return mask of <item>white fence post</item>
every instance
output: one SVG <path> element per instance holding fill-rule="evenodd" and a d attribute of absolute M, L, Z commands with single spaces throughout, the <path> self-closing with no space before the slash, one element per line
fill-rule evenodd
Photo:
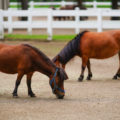
<path fill-rule="evenodd" d="M 12 14 L 11 16 L 12 10 L 8 10 L 8 24 L 9 22 L 8 33 L 11 34 L 12 34 L 13 30 L 12 25 Z"/>
<path fill-rule="evenodd" d="M 52 13 L 52 9 L 48 9 L 48 29 L 47 27 L 48 35 L 48 40 L 52 40 L 52 18 L 53 20 Z"/>
<path fill-rule="evenodd" d="M 64 0 L 61 1 L 61 6 L 64 7 L 66 3 L 65 2 Z"/>
<path fill-rule="evenodd" d="M 28 34 L 31 35 L 32 33 L 32 15 L 31 14 L 32 10 L 30 9 L 29 8 L 28 20 L 29 25 L 28 28 Z"/>
<path fill-rule="evenodd" d="M 29 5 L 30 5 L 30 9 L 34 9 L 34 1 L 31 1 Z"/>
<path fill-rule="evenodd" d="M 97 1 L 94 1 L 93 4 L 93 8 L 96 9 L 97 9 Z"/>
<path fill-rule="evenodd" d="M 102 10 L 100 8 L 98 11 L 97 22 L 98 26 L 97 30 L 98 32 L 102 32 Z"/>
<path fill-rule="evenodd" d="M 76 28 L 75 26 L 75 34 L 78 34 L 80 30 L 78 27 L 78 25 L 80 20 L 79 17 L 80 19 L 79 12 L 79 8 L 77 6 L 75 9 L 76 12 L 75 17 Z"/>
<path fill-rule="evenodd" d="M 4 32 L 3 21 L 3 17 L 2 10 L 0 10 L 0 39 L 3 39 L 4 37 Z"/>

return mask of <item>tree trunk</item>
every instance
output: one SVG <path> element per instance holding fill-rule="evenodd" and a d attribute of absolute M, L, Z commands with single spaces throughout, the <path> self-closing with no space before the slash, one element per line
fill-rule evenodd
<path fill-rule="evenodd" d="M 21 0 L 21 6 L 22 10 L 28 10 L 28 5 L 29 7 L 28 3 L 28 0 Z M 27 19 L 27 17 L 22 17 L 21 19 L 24 21 L 28 20 Z"/>
<path fill-rule="evenodd" d="M 112 9 L 118 9 L 118 0 L 112 0 Z"/>
<path fill-rule="evenodd" d="M 0 0 L 0 9 L 7 10 L 9 6 L 9 0 Z"/>
<path fill-rule="evenodd" d="M 112 9 L 118 9 L 118 0 L 112 0 Z M 115 20 L 119 20 L 119 17 L 113 17 L 110 19 Z"/>
<path fill-rule="evenodd" d="M 81 9 L 83 7 L 82 2 L 82 0 L 77 0 L 79 9 Z"/>

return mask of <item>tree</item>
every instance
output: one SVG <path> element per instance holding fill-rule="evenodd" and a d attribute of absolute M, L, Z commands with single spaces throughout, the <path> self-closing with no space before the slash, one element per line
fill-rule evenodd
<path fill-rule="evenodd" d="M 7 10 L 9 6 L 9 0 L 0 0 L 0 9 Z"/>
<path fill-rule="evenodd" d="M 27 10 L 29 6 L 28 3 L 30 2 L 27 0 L 20 0 L 21 2 L 21 9 L 23 10 Z M 24 21 L 28 20 L 27 19 L 27 17 L 22 17 L 21 19 Z"/>
<path fill-rule="evenodd" d="M 118 9 L 118 0 L 113 0 L 111 1 L 112 3 L 112 9 Z M 110 19 L 115 20 L 119 20 L 120 18 L 118 17 L 113 17 Z"/>
<path fill-rule="evenodd" d="M 79 9 L 85 9 L 85 8 L 82 3 L 84 1 L 80 0 L 77 0 L 78 5 Z"/>
<path fill-rule="evenodd" d="M 112 3 L 112 9 L 118 9 L 118 0 L 113 0 L 111 1 Z"/>
<path fill-rule="evenodd" d="M 28 0 L 21 0 L 21 6 L 22 10 L 27 10 L 28 8 Z"/>

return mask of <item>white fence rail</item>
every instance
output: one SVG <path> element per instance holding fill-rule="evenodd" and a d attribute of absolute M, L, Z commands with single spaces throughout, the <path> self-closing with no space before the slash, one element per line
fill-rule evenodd
<path fill-rule="evenodd" d="M 78 3 L 76 2 L 68 2 L 64 1 L 58 2 L 37 2 L 31 1 L 29 4 L 31 9 L 33 9 L 35 5 L 42 5 L 40 6 L 49 5 L 58 5 L 62 6 L 69 5 L 75 5 Z M 96 9 L 98 5 L 111 5 L 111 2 L 100 2 L 95 1 L 91 2 L 83 2 L 84 5 L 92 5 L 94 9 Z M 10 2 L 10 5 L 16 5 L 19 3 L 14 2 Z M 120 5 L 120 2 L 118 2 L 118 5 Z"/>
<path fill-rule="evenodd" d="M 2 27 L 0 26 L 1 31 L 3 31 L 3 28 L 4 26 L 4 29 L 8 29 L 8 33 L 11 34 L 13 31 L 13 29 L 27 29 L 28 33 L 28 34 L 32 34 L 32 29 L 43 29 L 43 28 L 47 29 L 47 33 L 49 37 L 48 39 L 52 39 L 53 29 L 62 29 L 66 28 L 71 29 L 75 29 L 75 34 L 79 33 L 80 29 L 95 29 L 99 32 L 100 32 L 104 29 L 120 29 L 120 20 L 115 21 L 107 20 L 103 20 L 104 15 L 105 16 L 109 17 L 114 16 L 119 16 L 120 18 L 120 10 L 95 10 L 78 10 L 80 9 L 72 10 L 58 10 L 46 9 L 44 9 L 39 10 L 13 10 L 15 11 L 9 10 L 5 11 L 1 11 L 0 18 L 1 21 L 4 18 L 2 17 L 7 17 L 8 19 L 8 21 L 6 21 L 0 22 L 0 24 L 3 23 L 2 25 L 3 27 Z M 70 16 L 75 17 L 75 20 L 71 21 L 67 20 L 68 21 L 55 21 L 53 18 L 57 16 Z M 13 17 L 24 17 L 22 16 L 28 17 L 28 20 L 26 21 L 15 21 L 14 22 Z M 98 19 L 92 20 L 90 19 L 82 21 L 78 19 L 81 16 L 95 17 Z M 43 16 L 47 17 L 47 19 L 38 21 L 33 20 L 33 17 L 38 17 Z M 2 33 L 3 35 L 3 32 Z"/>

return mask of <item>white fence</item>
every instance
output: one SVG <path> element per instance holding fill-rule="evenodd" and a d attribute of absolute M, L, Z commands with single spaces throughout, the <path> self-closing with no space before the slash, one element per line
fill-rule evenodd
<path fill-rule="evenodd" d="M 29 4 L 31 9 L 33 9 L 35 5 L 42 5 L 40 6 L 48 5 L 52 5 L 50 6 L 54 5 L 58 5 L 62 6 L 69 5 L 75 5 L 78 3 L 76 2 L 68 2 L 64 1 L 58 2 L 37 2 L 31 1 Z M 100 2 L 95 1 L 91 2 L 83 2 L 84 5 L 92 5 L 94 9 L 96 9 L 98 5 L 111 5 L 111 2 Z M 14 2 L 10 2 L 10 5 L 16 5 L 19 3 Z M 120 5 L 120 2 L 118 2 L 118 5 Z"/>
<path fill-rule="evenodd" d="M 8 33 L 11 34 L 13 31 L 13 29 L 27 29 L 28 33 L 28 34 L 32 34 L 32 29 L 43 29 L 43 28 L 47 29 L 47 33 L 49 37 L 48 39 L 52 39 L 53 29 L 62 29 L 66 28 L 71 29 L 75 29 L 75 34 L 79 33 L 80 29 L 95 29 L 99 32 L 100 32 L 104 29 L 120 29 L 120 20 L 115 21 L 107 20 L 103 20 L 104 15 L 105 16 L 109 17 L 114 16 L 119 16 L 120 18 L 120 10 L 82 10 L 77 9 L 75 10 L 58 10 L 46 9 L 42 9 L 40 10 L 16 10 L 12 11 L 12 10 L 5 11 L 1 11 L 0 16 L 0 21 L 1 19 L 0 26 L 0 30 L 3 31 L 3 29 L 8 29 Z M 57 16 L 70 16 L 75 17 L 75 20 L 73 21 L 56 21 L 52 19 Z M 28 17 L 28 21 L 15 21 L 14 22 L 13 17 L 24 17 L 23 16 Z M 89 20 L 80 21 L 79 18 L 81 16 L 95 17 L 98 18 L 94 20 L 88 19 Z M 38 21 L 32 20 L 34 19 L 32 18 L 38 16 L 46 16 L 47 18 L 47 20 L 42 20 Z M 2 22 L 3 17 L 7 17 L 8 19 L 8 21 L 4 21 Z M 2 33 L 3 35 L 3 32 Z"/>
<path fill-rule="evenodd" d="M 0 11 L 0 39 L 3 39 L 4 37 L 4 33 L 3 20 L 3 13 L 1 9 Z"/>

